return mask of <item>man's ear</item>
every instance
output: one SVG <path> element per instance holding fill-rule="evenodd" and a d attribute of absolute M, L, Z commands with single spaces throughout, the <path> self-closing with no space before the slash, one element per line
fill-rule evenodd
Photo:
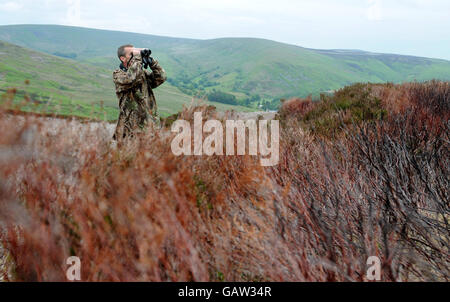
<path fill-rule="evenodd" d="M 120 60 L 123 64 L 125 64 L 126 58 L 127 57 L 122 56 L 121 55 Z"/>

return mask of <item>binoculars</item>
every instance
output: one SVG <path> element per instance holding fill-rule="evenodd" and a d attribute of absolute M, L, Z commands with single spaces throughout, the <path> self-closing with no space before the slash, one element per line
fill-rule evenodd
<path fill-rule="evenodd" d="M 141 51 L 141 55 L 144 69 L 146 69 L 152 64 L 153 60 L 150 56 L 151 56 L 152 52 L 150 49 L 144 49 L 142 50 Z"/>

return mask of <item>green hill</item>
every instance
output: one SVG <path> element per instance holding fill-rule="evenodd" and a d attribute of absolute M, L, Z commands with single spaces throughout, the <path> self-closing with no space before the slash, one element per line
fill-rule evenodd
<path fill-rule="evenodd" d="M 271 100 L 293 96 L 304 96 L 334 90 L 355 82 L 399 82 L 416 80 L 421 81 L 434 78 L 445 80 L 450 80 L 450 61 L 392 54 L 380 54 L 354 50 L 321 50 L 309 49 L 262 39 L 244 38 L 228 38 L 208 40 L 183 39 L 141 34 L 52 25 L 15 25 L 11 26 L 0 26 L 0 39 L 32 49 L 111 69 L 117 67 L 116 48 L 122 44 L 131 43 L 138 47 L 149 47 L 168 72 L 170 83 L 177 87 L 185 93 L 193 95 L 210 93 L 213 89 L 231 93 L 243 104 L 256 103 L 261 99 Z"/>
<path fill-rule="evenodd" d="M 30 50 L 19 46 L 0 41 L 0 94 L 12 86 L 18 89 L 17 101 L 23 100 L 25 92 L 33 100 L 32 105 L 28 105 L 25 109 L 34 111 L 39 110 L 84 116 L 89 116 L 93 111 L 99 117 L 104 118 L 103 112 L 106 112 L 108 120 L 116 119 L 118 115 L 118 104 L 112 79 L 112 70 L 101 67 Z M 155 90 L 159 111 L 163 117 L 181 110 L 184 104 L 189 104 L 193 99 L 168 83 L 166 83 Z M 223 110 L 228 109 L 245 110 L 246 108 L 215 103 L 210 103 Z M 28 80 L 29 84 L 24 83 Z"/>

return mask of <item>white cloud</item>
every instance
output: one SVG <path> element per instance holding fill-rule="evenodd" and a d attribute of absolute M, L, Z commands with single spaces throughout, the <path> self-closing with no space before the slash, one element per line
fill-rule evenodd
<path fill-rule="evenodd" d="M 22 9 L 23 5 L 17 2 L 11 1 L 7 2 L 3 4 L 0 4 L 0 11 L 10 12 L 14 12 L 18 11 Z"/>
<path fill-rule="evenodd" d="M 66 16 L 66 24 L 69 25 L 79 26 L 83 26 L 83 24 L 81 18 L 81 1 L 79 0 L 67 0 L 67 4 L 68 6 Z"/>
<path fill-rule="evenodd" d="M 373 21 L 380 21 L 383 19 L 382 12 L 382 4 L 381 0 L 369 0 L 368 2 L 369 6 L 367 10 L 367 16 L 368 20 Z"/>

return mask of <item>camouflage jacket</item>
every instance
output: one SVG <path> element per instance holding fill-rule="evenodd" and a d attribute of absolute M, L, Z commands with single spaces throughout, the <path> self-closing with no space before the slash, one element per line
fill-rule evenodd
<path fill-rule="evenodd" d="M 159 65 L 158 61 L 154 60 L 150 67 L 152 71 L 143 69 L 142 64 L 142 59 L 140 54 L 133 56 L 126 71 L 118 69 L 113 72 L 113 78 L 116 90 L 116 94 L 119 100 L 119 106 L 120 112 L 115 132 L 113 138 L 115 140 L 120 141 L 126 137 L 132 136 L 136 133 L 145 131 L 151 122 L 158 128 L 160 127 L 160 121 L 157 112 L 156 100 L 152 90 L 166 81 L 166 74 L 163 68 Z"/>

